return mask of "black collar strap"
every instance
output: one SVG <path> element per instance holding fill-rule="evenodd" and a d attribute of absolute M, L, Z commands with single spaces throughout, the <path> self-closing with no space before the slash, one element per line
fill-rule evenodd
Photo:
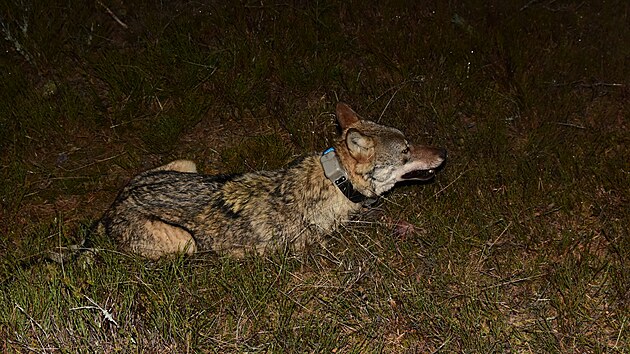
<path fill-rule="evenodd" d="M 359 203 L 365 207 L 372 207 L 378 200 L 378 198 L 368 197 L 355 190 L 352 184 L 348 178 L 346 172 L 341 165 L 335 153 L 335 149 L 331 147 L 324 151 L 320 159 L 325 174 L 328 179 L 332 181 L 334 185 L 338 187 L 341 192 L 351 201 L 355 203 Z"/>

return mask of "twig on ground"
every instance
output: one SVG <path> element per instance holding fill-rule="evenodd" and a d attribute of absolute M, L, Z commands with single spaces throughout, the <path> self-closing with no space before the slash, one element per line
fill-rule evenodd
<path fill-rule="evenodd" d="M 432 352 L 432 354 L 434 354 L 440 352 L 442 348 L 443 348 L 451 341 L 451 337 L 450 337 L 440 344 L 440 345 L 437 349 Z"/>
<path fill-rule="evenodd" d="M 379 123 L 386 110 L 393 99 L 400 90 L 409 83 L 412 82 L 422 82 L 423 80 L 424 79 L 412 78 L 414 79 L 409 79 L 402 82 L 389 88 L 382 93 L 382 94 L 377 97 L 369 104 L 368 103 L 368 107 L 372 105 L 374 103 L 379 100 L 390 91 L 395 90 L 391 97 L 390 98 L 387 103 L 376 122 Z"/>
<path fill-rule="evenodd" d="M 98 160 L 96 160 L 85 165 L 72 169 L 64 169 L 65 171 L 70 172 L 74 172 L 90 166 L 108 161 L 124 155 L 127 152 L 124 152 L 113 156 Z M 69 179 L 72 177 L 59 177 L 56 179 Z M 74 177 L 77 178 L 89 178 L 87 177 L 80 176 L 78 177 Z"/>
<path fill-rule="evenodd" d="M 485 287 L 481 289 L 481 291 L 485 291 L 491 289 L 504 286 L 506 285 L 510 285 L 530 280 L 542 277 L 544 275 L 542 274 L 537 274 L 539 275 L 534 275 L 529 277 L 513 279 L 513 280 L 506 281 L 493 284 Z"/>
<path fill-rule="evenodd" d="M 614 348 L 619 348 L 619 342 L 623 332 L 624 326 L 626 322 L 626 317 L 624 317 L 623 321 L 620 327 L 618 335 L 615 342 Z"/>
<path fill-rule="evenodd" d="M 456 178 L 447 185 L 434 194 L 433 198 L 437 198 L 437 196 L 448 188 L 453 184 L 467 172 L 470 170 L 466 169 L 464 171 L 459 174 Z"/>
<path fill-rule="evenodd" d="M 115 15 L 112 10 L 111 10 L 104 4 L 100 1 L 97 0 L 97 4 L 98 4 L 103 7 L 110 16 L 119 24 L 125 29 L 128 29 L 128 25 L 126 24 Z"/>
<path fill-rule="evenodd" d="M 24 315 L 28 317 L 29 321 L 42 331 L 47 338 L 48 336 L 48 334 L 47 333 L 39 323 L 34 319 L 17 303 L 15 303 L 15 305 Z"/>
<path fill-rule="evenodd" d="M 119 326 L 117 322 L 113 319 L 113 315 L 107 310 L 103 308 L 90 298 L 88 296 L 84 295 L 84 296 L 88 301 L 94 305 L 95 306 L 84 306 L 72 308 L 70 309 L 71 311 L 85 309 L 97 309 L 101 311 L 106 320 L 110 322 L 117 327 Z"/>
<path fill-rule="evenodd" d="M 405 80 L 398 88 L 397 88 L 391 96 L 387 103 L 383 109 L 378 119 L 377 120 L 378 123 L 380 123 L 381 119 L 385 113 L 385 112 L 394 98 L 401 89 L 405 86 L 406 82 Z"/>
<path fill-rule="evenodd" d="M 555 80 L 552 82 L 545 82 L 549 84 L 554 87 L 559 87 L 570 86 L 584 88 L 590 88 L 590 89 L 598 87 L 623 87 L 626 86 L 622 83 L 615 83 L 603 82 L 599 81 L 591 83 L 587 83 L 583 80 L 579 80 L 570 82 L 555 82 Z"/>
<path fill-rule="evenodd" d="M 586 129 L 586 127 L 579 125 L 570 123 L 556 122 L 555 123 L 562 126 L 564 126 L 571 127 L 581 129 Z"/>
<path fill-rule="evenodd" d="M 519 11 L 523 11 L 527 9 L 532 5 L 538 2 L 540 2 L 540 0 L 532 0 L 528 2 L 528 3 L 521 7 Z"/>

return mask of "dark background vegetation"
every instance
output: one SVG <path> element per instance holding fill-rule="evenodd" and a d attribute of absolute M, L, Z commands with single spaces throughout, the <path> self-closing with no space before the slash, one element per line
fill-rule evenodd
<path fill-rule="evenodd" d="M 629 352 L 630 309 L 629 152 L 630 4 L 626 1 L 322 1 L 270 2 L 172 1 L 47 1 L 11 0 L 0 5 L 0 348 L 7 352 L 377 352 Z M 239 260 L 208 254 L 152 262 L 116 251 L 107 239 L 94 240 L 99 251 L 93 263 L 74 261 L 58 264 L 44 261 L 49 250 L 78 243 L 128 179 L 138 172 L 176 158 L 194 159 L 206 174 L 281 168 L 297 157 L 326 149 L 335 133 L 334 104 L 347 101 L 361 115 L 404 130 L 413 141 L 447 147 L 450 163 L 432 185 L 399 187 L 382 206 L 333 235 L 329 247 L 315 247 L 304 254 L 276 254 Z"/>

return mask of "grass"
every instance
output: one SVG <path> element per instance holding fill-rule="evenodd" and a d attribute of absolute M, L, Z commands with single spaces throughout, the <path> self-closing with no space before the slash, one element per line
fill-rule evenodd
<path fill-rule="evenodd" d="M 373 3 L 191 2 L 32 2 L 26 0 L 1 5 L 0 112 L 0 346 L 6 352 L 441 352 L 630 352 L 630 294 L 629 121 L 630 33 L 628 4 L 559 1 L 501 2 Z M 56 264 L 43 260 L 49 250 L 79 242 L 128 179 L 138 172 L 179 157 L 194 159 L 205 173 L 229 173 L 283 167 L 296 157 L 325 149 L 336 131 L 332 110 L 338 100 L 350 103 L 361 115 L 402 129 L 415 141 L 448 148 L 451 161 L 432 185 L 398 187 L 382 206 L 331 236 L 329 248 L 316 247 L 303 254 L 275 254 L 238 260 L 206 254 L 152 262 L 116 251 L 107 239 L 94 240 L 99 252 L 92 263 L 79 260 Z"/>

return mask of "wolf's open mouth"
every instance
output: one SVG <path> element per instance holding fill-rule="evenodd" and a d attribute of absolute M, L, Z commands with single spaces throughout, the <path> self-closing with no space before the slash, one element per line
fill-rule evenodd
<path fill-rule="evenodd" d="M 435 169 L 430 169 L 426 170 L 415 170 L 407 173 L 400 177 L 404 180 L 422 180 L 420 181 L 428 180 L 434 177 L 435 173 Z"/>

